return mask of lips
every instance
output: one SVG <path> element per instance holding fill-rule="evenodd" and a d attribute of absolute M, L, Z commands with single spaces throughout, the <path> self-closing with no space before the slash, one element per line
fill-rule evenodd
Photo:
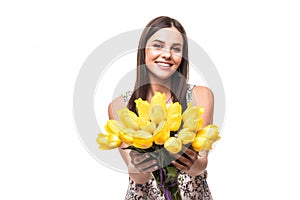
<path fill-rule="evenodd" d="M 169 62 L 158 61 L 154 62 L 160 66 L 165 67 L 172 67 L 173 65 L 173 64 Z"/>

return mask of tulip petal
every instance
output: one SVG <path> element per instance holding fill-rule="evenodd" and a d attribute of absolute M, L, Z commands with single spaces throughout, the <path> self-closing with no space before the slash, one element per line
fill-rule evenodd
<path fill-rule="evenodd" d="M 171 103 L 169 107 L 168 106 L 167 117 L 167 122 L 170 128 L 170 131 L 176 131 L 180 128 L 182 116 L 181 113 L 181 105 L 177 102 L 175 103 Z"/>
<path fill-rule="evenodd" d="M 122 126 L 120 122 L 115 120 L 108 120 L 106 125 L 104 126 L 105 130 L 109 133 L 118 135 Z"/>
<path fill-rule="evenodd" d="M 199 124 L 201 120 L 201 118 L 188 118 L 185 122 L 184 121 L 183 128 L 188 128 L 190 131 L 195 132 L 196 132 Z"/>
<path fill-rule="evenodd" d="M 152 98 L 151 99 L 151 105 L 157 105 L 157 104 L 162 106 L 166 108 L 166 104 L 165 102 L 166 100 L 165 93 L 155 92 Z"/>
<path fill-rule="evenodd" d="M 120 133 L 120 138 L 122 141 L 123 142 L 129 145 L 131 145 L 133 141 L 133 136 L 135 135 L 136 131 L 132 129 L 127 128 L 127 129 L 122 130 Z"/>
<path fill-rule="evenodd" d="M 147 132 L 153 134 L 154 130 L 155 132 L 156 126 L 154 122 L 150 122 L 148 125 L 140 129 Z"/>
<path fill-rule="evenodd" d="M 182 143 L 180 139 L 174 137 L 170 137 L 164 144 L 164 146 L 168 152 L 169 151 L 171 153 L 176 154 L 180 152 L 182 148 Z"/>
<path fill-rule="evenodd" d="M 128 128 L 134 129 L 135 130 L 139 129 L 138 120 L 138 118 L 136 114 L 128 109 L 129 108 L 124 108 L 120 110 L 119 109 L 118 114 L 120 119 L 123 124 Z"/>
<path fill-rule="evenodd" d="M 153 142 L 153 138 L 152 134 L 149 133 L 145 131 L 140 130 L 139 129 L 133 137 L 133 141 L 132 145 L 138 148 L 145 149 L 150 148 L 152 146 Z"/>
<path fill-rule="evenodd" d="M 199 152 L 200 151 L 211 150 L 212 148 L 213 141 L 208 139 L 209 138 L 203 137 L 196 137 L 193 143 L 192 142 L 192 147 L 193 147 L 195 151 Z"/>
<path fill-rule="evenodd" d="M 219 133 L 218 126 L 212 124 L 210 125 L 209 125 L 205 127 L 201 130 L 198 132 L 197 133 L 197 137 L 204 137 L 210 139 L 208 140 L 216 141 L 220 139 Z"/>
<path fill-rule="evenodd" d="M 149 121 L 150 120 L 149 115 L 150 107 L 150 103 L 147 101 L 145 101 L 140 98 L 139 98 L 136 100 L 135 101 L 138 114 L 139 117 Z"/>
<path fill-rule="evenodd" d="M 178 134 L 178 138 L 181 139 L 181 140 L 183 144 L 187 144 L 193 142 L 195 138 L 196 134 L 193 132 L 189 131 L 189 129 L 187 128 L 183 128 L 185 129 L 180 130 Z"/>
<path fill-rule="evenodd" d="M 150 111 L 150 115 L 149 113 L 151 121 L 155 123 L 156 124 L 158 124 L 163 121 L 166 120 L 166 113 L 163 108 L 162 106 L 157 104 L 158 105 L 155 105 L 151 106 Z"/>
<path fill-rule="evenodd" d="M 96 140 L 99 145 L 99 149 L 104 150 L 113 149 L 119 147 L 121 145 L 121 141 L 119 137 L 117 135 L 111 134 L 104 134 L 100 133 L 99 135 L 98 133 L 98 136 Z"/>
<path fill-rule="evenodd" d="M 204 108 L 200 106 L 192 106 L 192 103 L 190 103 L 187 108 L 182 115 L 182 118 L 184 122 L 189 118 L 201 118 L 202 115 L 204 111 Z"/>
<path fill-rule="evenodd" d="M 153 137 L 155 144 L 159 145 L 163 145 L 165 142 L 170 136 L 170 130 L 168 124 L 167 125 L 166 121 L 162 121 L 158 126 L 154 132 L 153 135 Z"/>
<path fill-rule="evenodd" d="M 180 102 L 174 102 L 176 103 L 171 103 L 168 108 L 167 110 L 168 116 L 170 115 L 177 114 L 181 114 L 182 112 L 182 108 L 180 104 L 178 103 Z"/>

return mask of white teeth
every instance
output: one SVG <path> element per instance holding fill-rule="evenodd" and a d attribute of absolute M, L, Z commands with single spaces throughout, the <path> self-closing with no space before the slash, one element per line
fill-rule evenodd
<path fill-rule="evenodd" d="M 166 67 L 170 67 L 172 65 L 170 64 L 159 62 L 157 63 L 160 65 Z"/>

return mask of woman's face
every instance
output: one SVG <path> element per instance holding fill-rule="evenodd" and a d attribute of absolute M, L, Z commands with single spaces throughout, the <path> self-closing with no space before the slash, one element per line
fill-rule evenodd
<path fill-rule="evenodd" d="M 182 60 L 183 39 L 181 34 L 176 28 L 173 27 L 169 28 L 165 28 L 161 29 L 151 36 L 148 40 L 146 46 L 145 55 L 145 62 L 147 67 L 155 78 L 166 79 L 171 77 L 173 73 L 177 70 Z"/>

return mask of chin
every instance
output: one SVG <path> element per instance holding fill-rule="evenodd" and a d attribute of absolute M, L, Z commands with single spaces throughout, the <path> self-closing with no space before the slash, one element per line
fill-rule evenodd
<path fill-rule="evenodd" d="M 156 73 L 153 75 L 157 78 L 158 78 L 162 80 L 166 80 L 171 78 L 174 73 L 169 73 L 165 74 L 161 73 L 160 74 Z"/>

